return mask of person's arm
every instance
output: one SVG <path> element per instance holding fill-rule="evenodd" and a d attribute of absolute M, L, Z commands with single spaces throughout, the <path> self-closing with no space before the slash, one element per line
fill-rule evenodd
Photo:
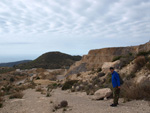
<path fill-rule="evenodd" d="M 119 89 L 120 87 L 120 78 L 117 72 L 115 75 L 117 81 L 118 87 Z"/>

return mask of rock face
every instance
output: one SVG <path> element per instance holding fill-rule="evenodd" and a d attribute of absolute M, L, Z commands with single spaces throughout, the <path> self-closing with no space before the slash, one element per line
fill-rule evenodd
<path fill-rule="evenodd" d="M 150 51 L 150 42 L 147 43 L 139 46 L 122 47 L 107 48 L 94 50 L 89 51 L 88 55 L 83 56 L 83 58 L 82 59 L 71 66 L 68 72 L 68 75 L 80 73 L 78 72 L 82 72 L 86 70 L 90 70 L 94 68 L 101 68 L 104 62 L 111 62 L 115 57 L 128 55 L 132 53 L 133 55 L 138 53 L 141 52 L 145 52 Z M 77 68 L 78 70 L 76 73 Z M 82 69 L 80 68 L 81 66 L 82 68 Z"/>
<path fill-rule="evenodd" d="M 93 99 L 96 100 L 97 100 L 109 97 L 112 93 L 111 89 L 109 88 L 102 88 L 104 89 L 100 89 L 95 92 L 94 95 Z"/>
<path fill-rule="evenodd" d="M 102 68 L 103 72 L 105 72 L 109 71 L 110 66 L 111 67 L 115 67 L 116 68 L 117 67 L 118 69 L 120 62 L 120 60 L 118 60 L 114 62 L 104 62 L 104 65 L 103 63 Z"/>

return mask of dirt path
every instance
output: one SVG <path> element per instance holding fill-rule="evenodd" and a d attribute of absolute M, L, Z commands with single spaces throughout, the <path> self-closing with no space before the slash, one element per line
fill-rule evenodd
<path fill-rule="evenodd" d="M 6 102 L 3 108 L 1 110 L 0 108 L 0 113 L 50 113 L 50 109 L 51 110 L 49 102 L 50 102 L 50 98 L 48 98 L 44 95 L 40 95 L 42 94 L 39 92 L 35 92 L 35 90 L 31 89 L 26 90 L 24 91 L 24 95 L 23 99 L 10 99 L 7 101 Z"/>
<path fill-rule="evenodd" d="M 67 100 L 69 104 L 69 106 L 68 111 L 65 111 L 65 113 L 150 113 L 150 107 L 148 104 L 148 102 L 142 101 L 133 101 L 125 103 L 120 102 L 119 106 L 116 108 L 111 108 L 109 105 L 111 104 L 112 100 L 94 101 L 93 101 L 84 93 L 68 93 L 68 91 L 62 91 L 59 89 L 54 90 L 51 97 L 47 97 L 39 92 L 35 92 L 35 90 L 31 89 L 29 89 L 24 91 L 24 95 L 23 99 L 14 99 L 6 101 L 5 105 L 4 107 L 0 109 L 0 113 L 53 113 L 52 110 L 53 104 L 50 103 L 50 101 L 52 101 L 56 104 L 63 100 Z M 60 109 L 55 112 L 57 113 L 64 113 L 63 110 L 64 109 Z"/>
<path fill-rule="evenodd" d="M 71 109 L 72 109 L 71 111 L 67 111 L 64 113 L 150 113 L 150 105 L 149 107 L 148 102 L 142 101 L 133 101 L 125 103 L 120 102 L 123 100 L 120 100 L 119 106 L 115 108 L 110 107 L 110 105 L 112 102 L 112 100 L 93 101 L 84 93 L 71 93 L 71 94 L 65 91 L 61 91 L 58 89 L 56 89 L 51 98 L 52 99 L 54 99 L 54 101 L 59 102 L 63 100 L 67 100 Z M 58 113 L 62 113 L 62 110 L 59 110 L 55 112 Z"/>

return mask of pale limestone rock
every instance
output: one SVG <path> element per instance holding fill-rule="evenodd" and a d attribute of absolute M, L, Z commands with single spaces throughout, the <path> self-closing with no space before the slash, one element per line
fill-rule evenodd
<path fill-rule="evenodd" d="M 104 89 L 100 89 L 95 92 L 93 98 L 91 99 L 98 100 L 104 98 L 105 98 L 109 97 L 112 93 L 111 89 L 109 88 L 102 88 Z"/>
<path fill-rule="evenodd" d="M 108 72 L 110 67 L 118 67 L 120 63 L 120 60 L 118 60 L 114 62 L 104 62 L 104 64 L 102 66 L 102 72 L 106 72 L 104 73 Z"/>

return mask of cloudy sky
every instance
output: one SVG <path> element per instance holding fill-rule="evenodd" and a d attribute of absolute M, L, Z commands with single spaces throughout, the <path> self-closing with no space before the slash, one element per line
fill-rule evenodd
<path fill-rule="evenodd" d="M 87 54 L 89 50 L 93 49 L 97 49 L 105 47 L 122 46 L 128 46 L 141 44 L 145 43 L 150 40 L 150 0 L 0 0 L 0 62 L 4 62 L 21 60 L 26 59 L 33 59 L 46 52 L 53 51 L 59 51 L 70 54 L 75 55 L 80 55 Z"/>

